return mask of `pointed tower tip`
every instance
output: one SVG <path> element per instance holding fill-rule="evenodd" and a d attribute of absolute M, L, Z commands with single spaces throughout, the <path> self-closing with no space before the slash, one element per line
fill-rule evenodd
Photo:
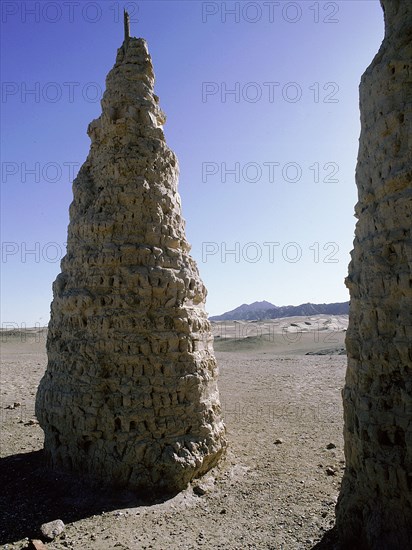
<path fill-rule="evenodd" d="M 124 41 L 127 42 L 129 41 L 130 37 L 130 17 L 127 11 L 124 8 Z"/>

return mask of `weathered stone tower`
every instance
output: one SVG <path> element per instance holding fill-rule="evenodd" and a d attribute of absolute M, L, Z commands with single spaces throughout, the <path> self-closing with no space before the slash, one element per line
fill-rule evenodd
<path fill-rule="evenodd" d="M 360 144 L 356 177 L 359 195 L 356 211 L 358 222 L 347 283 L 351 296 L 350 321 L 347 336 L 348 364 L 344 397 L 346 471 L 337 508 L 337 524 L 343 542 L 350 548 L 397 550 L 412 548 L 412 233 L 412 3 L 405 0 L 381 0 L 385 18 L 385 38 L 378 53 L 362 78 L 360 89 L 361 129 Z"/>
<path fill-rule="evenodd" d="M 118 51 L 115 65 L 107 77 L 101 116 L 89 125 L 88 132 L 92 142 L 90 152 L 73 184 L 74 198 L 70 208 L 67 252 L 55 283 L 47 343 L 48 367 L 37 392 L 36 413 L 45 434 L 45 451 L 51 464 L 91 475 L 105 483 L 133 487 L 177 491 L 216 464 L 226 445 L 217 387 L 217 372 L 209 323 L 204 308 L 206 293 L 186 240 L 178 191 L 178 160 L 166 144 L 162 128 L 165 118 L 154 92 L 154 72 L 144 39 L 130 38 L 125 16 L 125 41 Z"/>

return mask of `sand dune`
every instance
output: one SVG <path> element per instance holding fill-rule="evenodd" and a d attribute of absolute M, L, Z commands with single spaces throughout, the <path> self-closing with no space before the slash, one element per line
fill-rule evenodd
<path fill-rule="evenodd" d="M 326 350 L 333 354 L 337 354 L 343 350 L 346 331 L 348 324 L 348 315 L 334 316 L 317 315 L 309 317 L 293 317 L 261 321 L 232 321 L 212 322 L 216 350 L 230 352 L 242 351 L 270 353 L 279 355 L 290 354 L 304 355 L 308 353 L 322 353 Z"/>

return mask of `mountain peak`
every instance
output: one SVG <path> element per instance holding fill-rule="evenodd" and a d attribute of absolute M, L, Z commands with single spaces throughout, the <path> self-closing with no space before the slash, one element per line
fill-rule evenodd
<path fill-rule="evenodd" d="M 265 301 L 256 301 L 250 304 L 243 304 L 246 305 L 248 307 L 258 309 L 263 309 L 274 308 L 278 307 L 269 302 L 264 300 Z"/>

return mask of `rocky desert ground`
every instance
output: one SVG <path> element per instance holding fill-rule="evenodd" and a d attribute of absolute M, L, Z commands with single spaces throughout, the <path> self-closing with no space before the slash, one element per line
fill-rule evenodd
<path fill-rule="evenodd" d="M 46 366 L 46 329 L 6 331 L 1 332 L 1 393 L 0 506 L 1 510 L 0 543 L 5 550 L 27 548 L 31 539 L 40 538 L 39 527 L 46 522 L 60 518 L 65 524 L 64 533 L 45 545 L 51 550 L 68 548 L 79 549 L 262 549 L 285 550 L 334 548 L 334 510 L 344 466 L 342 431 L 343 426 L 341 397 L 346 365 L 343 345 L 348 316 L 316 317 L 279 319 L 266 322 L 238 322 L 214 323 L 215 348 L 220 370 L 220 394 L 230 445 L 226 458 L 217 468 L 173 498 L 155 499 L 151 496 L 93 486 L 85 479 L 76 479 L 64 473 L 47 471 L 42 452 L 42 432 L 34 416 L 34 402 L 37 386 Z"/>

